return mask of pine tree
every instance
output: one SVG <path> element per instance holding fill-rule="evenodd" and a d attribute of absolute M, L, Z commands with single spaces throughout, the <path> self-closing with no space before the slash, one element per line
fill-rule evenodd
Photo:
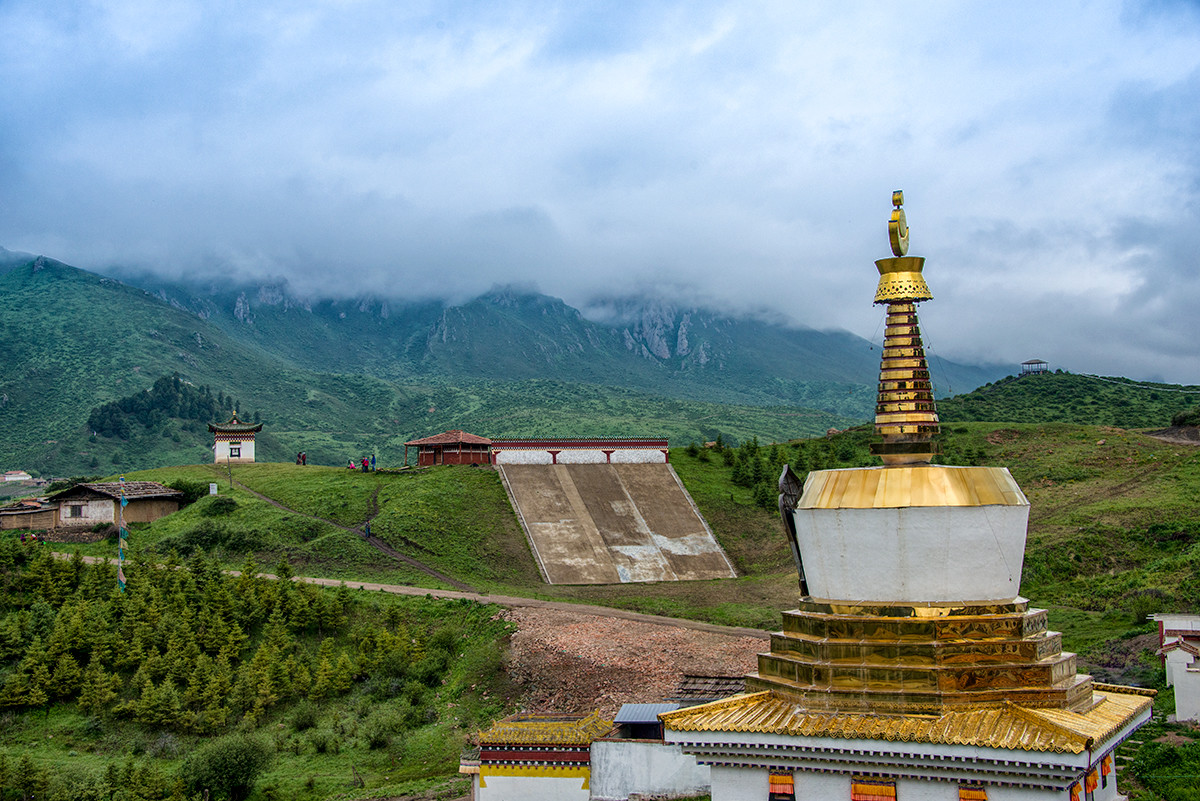
<path fill-rule="evenodd" d="M 73 696 L 80 688 L 82 677 L 82 671 L 73 656 L 69 653 L 63 653 L 56 662 L 52 676 L 51 688 L 55 698 L 64 700 Z"/>
<path fill-rule="evenodd" d="M 117 677 L 107 675 L 98 659 L 93 658 L 84 675 L 77 703 L 81 710 L 97 716 L 102 713 L 109 703 L 117 697 L 115 686 Z"/>
<path fill-rule="evenodd" d="M 308 694 L 309 699 L 319 703 L 329 697 L 332 691 L 334 669 L 328 658 L 320 658 L 315 676 Z"/>
<path fill-rule="evenodd" d="M 330 685 L 332 692 L 338 695 L 346 694 L 352 686 L 355 674 L 353 665 L 348 656 L 343 652 L 338 658 Z"/>

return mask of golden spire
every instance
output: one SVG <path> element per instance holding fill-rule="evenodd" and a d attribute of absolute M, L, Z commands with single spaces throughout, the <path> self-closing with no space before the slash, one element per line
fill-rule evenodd
<path fill-rule="evenodd" d="M 916 312 L 916 303 L 933 298 L 922 274 L 924 258 L 907 256 L 909 231 L 903 206 L 903 192 L 895 191 L 892 198 L 894 208 L 888 226 L 890 243 L 894 257 L 876 261 L 880 278 L 874 302 L 888 307 L 875 420 L 876 430 L 885 440 L 872 446 L 872 452 L 880 456 L 885 465 L 896 465 L 928 463 L 938 450 L 932 439 L 939 431 L 939 424 Z"/>

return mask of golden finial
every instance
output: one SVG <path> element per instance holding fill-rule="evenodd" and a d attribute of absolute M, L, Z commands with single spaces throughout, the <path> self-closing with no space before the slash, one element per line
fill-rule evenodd
<path fill-rule="evenodd" d="M 922 275 L 924 258 L 907 256 L 909 233 L 903 208 L 903 193 L 897 189 L 892 196 L 893 209 L 888 227 L 893 257 L 876 261 L 880 277 L 874 302 L 888 306 L 876 412 L 876 431 L 883 436 L 883 442 L 872 445 L 871 450 L 888 465 L 928 463 L 939 450 L 932 439 L 940 428 L 916 312 L 916 304 L 933 297 Z"/>
<path fill-rule="evenodd" d="M 902 190 L 895 190 L 892 194 L 892 201 L 894 208 L 891 213 L 888 229 L 892 252 L 897 257 L 902 257 L 907 254 L 909 242 L 909 231 L 903 206 L 904 199 Z"/>

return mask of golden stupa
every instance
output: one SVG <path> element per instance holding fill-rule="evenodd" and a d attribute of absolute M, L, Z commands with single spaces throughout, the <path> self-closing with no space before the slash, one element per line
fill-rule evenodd
<path fill-rule="evenodd" d="M 758 672 L 748 678 L 747 689 L 773 690 L 798 699 L 806 708 L 923 713 L 1006 705 L 1083 709 L 1092 703 L 1092 678 L 1076 673 L 1075 655 L 1062 651 L 1060 634 L 1048 631 L 1046 611 L 1032 610 L 1018 594 L 1029 504 L 1006 468 L 933 465 L 939 423 L 915 305 L 933 298 L 922 274 L 925 259 L 907 255 L 909 236 L 901 192 L 896 191 L 888 229 L 893 257 L 876 261 L 880 276 L 874 302 L 888 307 L 874 427 L 884 440 L 872 446 L 884 467 L 812 471 L 801 491 L 788 470 L 781 480 L 781 510 L 801 578 L 803 598 L 798 609 L 783 614 L 783 630 L 772 637 L 771 653 L 760 655 Z"/>
<path fill-rule="evenodd" d="M 882 441 L 873 448 L 883 466 L 810 472 L 802 486 L 788 468 L 780 478 L 780 511 L 799 575 L 802 598 L 771 637 L 769 653 L 758 654 L 758 670 L 746 677 L 746 694 L 661 714 L 665 739 L 711 768 L 712 801 L 765 797 L 883 799 L 1078 799 L 1119 800 L 1113 776 L 1115 747 L 1150 718 L 1153 691 L 1094 683 L 1090 676 L 1077 674 L 1075 655 L 1062 650 L 1061 635 L 1048 630 L 1047 614 L 1018 595 L 1030 505 L 1006 468 L 933 465 L 938 420 L 915 307 L 932 296 L 922 274 L 924 259 L 907 256 L 908 232 L 900 192 L 895 192 L 889 228 L 893 257 L 877 261 L 880 277 L 874 301 L 889 307 L 875 424 Z"/>

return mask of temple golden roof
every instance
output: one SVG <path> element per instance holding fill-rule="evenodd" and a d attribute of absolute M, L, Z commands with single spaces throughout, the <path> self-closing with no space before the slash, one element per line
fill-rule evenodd
<path fill-rule="evenodd" d="M 614 722 L 601 718 L 597 711 L 586 716 L 572 715 L 544 715 L 520 714 L 498 721 L 490 728 L 479 734 L 480 744 L 569 745 L 587 745 L 612 730 Z"/>
<path fill-rule="evenodd" d="M 1030 709 L 1010 703 L 998 708 L 949 712 L 939 715 L 845 713 L 810 710 L 771 691 L 756 692 L 659 715 L 667 730 L 683 732 L 738 732 L 849 739 L 869 739 L 1077 754 L 1103 743 L 1151 708 L 1153 697 L 1138 689 L 1105 685 L 1104 691 L 1095 691 L 1095 704 L 1085 713 L 1056 709 Z"/>
<path fill-rule="evenodd" d="M 1006 505 L 1029 506 L 1028 501 L 1007 469 L 1000 467 L 957 467 L 937 465 L 900 466 L 813 471 L 805 483 L 803 493 L 796 505 L 796 509 L 881 508 Z"/>

